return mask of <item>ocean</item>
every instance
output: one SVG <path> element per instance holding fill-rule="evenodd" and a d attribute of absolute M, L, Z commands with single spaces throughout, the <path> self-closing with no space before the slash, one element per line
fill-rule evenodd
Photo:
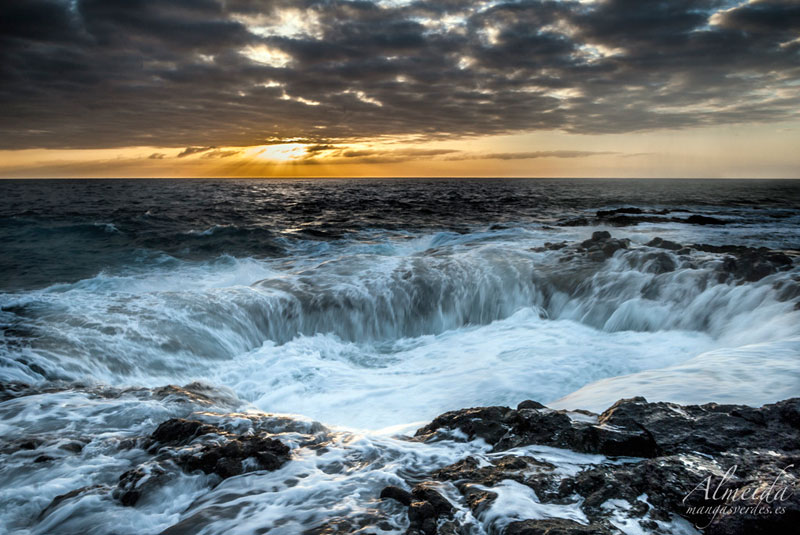
<path fill-rule="evenodd" d="M 315 533 L 341 518 L 353 533 L 404 533 L 405 511 L 377 500 L 380 489 L 470 455 L 482 458 L 493 455 L 482 441 L 422 443 L 406 440 L 415 430 L 445 411 L 477 406 L 514 406 L 528 398 L 556 408 L 601 411 L 620 398 L 642 395 L 651 401 L 746 403 L 756 405 L 798 395 L 800 383 L 800 180 L 432 179 L 0 180 L 0 307 L 0 533 Z M 244 434 L 267 431 L 292 447 L 292 461 L 277 471 L 255 471 L 218 482 L 213 474 L 180 472 L 129 508 L 113 496 L 121 474 L 155 461 L 136 441 L 172 417 L 208 419 Z M 491 512 L 475 520 L 475 533 L 495 533 L 532 498 L 511 484 Z M 541 447 L 536 454 L 563 467 L 580 467 L 597 459 Z M 548 505 L 546 516 L 581 519 L 573 506 Z"/>

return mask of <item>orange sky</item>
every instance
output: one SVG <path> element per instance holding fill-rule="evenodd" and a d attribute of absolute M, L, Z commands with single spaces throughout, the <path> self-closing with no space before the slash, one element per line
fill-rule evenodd
<path fill-rule="evenodd" d="M 548 132 L 506 136 L 489 136 L 423 143 L 401 138 L 341 143 L 320 147 L 305 143 L 288 143 L 247 147 L 185 148 L 139 147 L 81 150 L 58 150 L 36 149 L 0 151 L 0 178 L 54 177 L 273 177 L 462 176 L 587 177 L 648 177 L 797 178 L 800 174 L 800 151 L 796 150 L 800 124 L 788 122 L 779 124 L 669 130 L 630 134 L 583 135 Z"/>
<path fill-rule="evenodd" d="M 663 177 L 800 177 L 800 54 L 795 3 L 775 0 L 726 0 L 722 2 L 671 2 L 508 0 L 415 1 L 411 0 L 307 0 L 171 2 L 78 2 L 0 2 L 0 19 L 6 20 L 0 66 L 0 177 L 272 177 L 389 176 Z"/>

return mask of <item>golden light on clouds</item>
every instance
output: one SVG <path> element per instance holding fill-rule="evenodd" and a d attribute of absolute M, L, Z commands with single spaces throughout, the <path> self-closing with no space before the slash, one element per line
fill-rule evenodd
<path fill-rule="evenodd" d="M 466 139 L 420 140 L 400 137 L 334 142 L 303 140 L 242 147 L 139 147 L 81 150 L 55 150 L 37 149 L 0 151 L 0 177 L 277 177 L 450 176 L 589 177 L 794 177 L 800 167 L 800 157 L 793 142 L 800 128 L 797 122 L 750 127 L 748 136 L 735 129 L 716 127 L 686 129 L 680 132 L 658 132 L 593 136 L 551 132 L 501 136 L 477 136 Z"/>
<path fill-rule="evenodd" d="M 279 144 L 253 147 L 248 149 L 243 152 L 244 157 L 251 158 L 257 158 L 261 160 L 266 160 L 280 162 L 287 162 L 301 159 L 308 154 L 307 149 L 308 145 L 297 143 L 290 143 L 288 144 Z"/>

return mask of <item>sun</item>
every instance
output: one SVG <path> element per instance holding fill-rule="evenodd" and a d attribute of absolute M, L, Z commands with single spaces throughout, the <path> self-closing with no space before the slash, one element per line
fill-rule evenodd
<path fill-rule="evenodd" d="M 254 147 L 247 151 L 247 155 L 251 157 L 266 160 L 284 162 L 299 160 L 307 154 L 306 145 L 298 143 L 290 143 L 286 144 L 279 144 Z"/>

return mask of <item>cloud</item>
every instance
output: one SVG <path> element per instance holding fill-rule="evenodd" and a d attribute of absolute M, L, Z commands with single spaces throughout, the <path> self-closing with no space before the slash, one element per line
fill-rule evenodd
<path fill-rule="evenodd" d="M 206 152 L 215 148 L 213 147 L 187 147 L 176 156 L 179 158 L 181 158 L 200 153 Z"/>
<path fill-rule="evenodd" d="M 226 150 L 216 149 L 203 155 L 202 158 L 207 159 L 220 159 L 230 157 L 241 153 L 243 151 L 237 150 Z"/>
<path fill-rule="evenodd" d="M 320 146 L 393 136 L 418 136 L 421 140 L 551 130 L 585 134 L 614 133 L 782 120 L 800 117 L 799 8 L 794 0 L 674 0 L 667 2 L 604 0 L 588 3 L 575 0 L 418 0 L 407 2 L 324 0 L 29 0 L 0 4 L 0 149 L 144 146 L 204 148 L 259 145 L 302 139 Z"/>
<path fill-rule="evenodd" d="M 162 153 L 152 153 L 152 154 L 148 156 L 148 159 L 154 160 L 158 160 L 166 158 L 166 154 Z"/>
<path fill-rule="evenodd" d="M 482 155 L 477 155 L 461 158 L 464 159 L 491 159 L 508 160 L 527 159 L 550 158 L 581 158 L 602 155 L 611 155 L 618 154 L 617 152 L 603 151 L 585 151 L 563 150 L 556 150 L 552 151 L 519 152 L 505 153 L 494 153 Z"/>

